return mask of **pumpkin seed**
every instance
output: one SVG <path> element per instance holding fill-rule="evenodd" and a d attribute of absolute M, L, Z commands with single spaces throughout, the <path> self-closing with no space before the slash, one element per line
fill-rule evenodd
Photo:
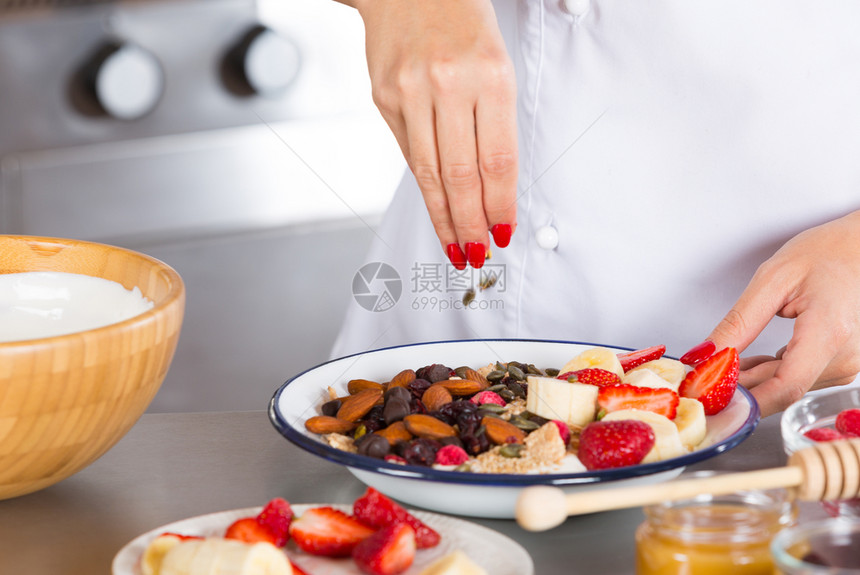
<path fill-rule="evenodd" d="M 521 452 L 524 446 L 521 444 L 514 443 L 510 443 L 501 447 L 499 451 L 500 455 L 507 458 L 517 458 L 521 457 Z"/>
<path fill-rule="evenodd" d="M 516 397 L 514 393 L 511 389 L 507 388 L 498 392 L 501 397 L 507 402 L 512 402 Z"/>
<path fill-rule="evenodd" d="M 504 389 L 507 389 L 507 385 L 503 384 L 495 384 L 495 385 L 488 387 L 487 391 L 490 391 L 498 393 L 500 391 Z"/>
<path fill-rule="evenodd" d="M 476 295 L 474 288 L 470 288 L 465 293 L 462 299 L 463 306 L 467 308 L 475 299 Z"/>
<path fill-rule="evenodd" d="M 525 398 L 526 394 L 524 386 L 517 382 L 509 382 L 508 385 L 509 390 L 513 393 L 515 397 Z"/>
<path fill-rule="evenodd" d="M 559 369 L 553 368 L 546 368 L 544 371 L 548 377 L 556 377 L 559 375 L 560 371 Z"/>
<path fill-rule="evenodd" d="M 535 422 L 528 420 L 517 415 L 518 416 L 512 416 L 509 420 L 509 422 L 524 431 L 532 431 L 537 429 L 541 426 Z"/>
<path fill-rule="evenodd" d="M 357 440 L 363 436 L 367 433 L 367 429 L 365 425 L 361 423 L 357 428 L 354 433 L 353 440 Z"/>
<path fill-rule="evenodd" d="M 479 409 L 480 410 L 488 411 L 494 414 L 501 413 L 505 411 L 505 407 L 494 403 L 485 403 L 480 406 Z"/>
<path fill-rule="evenodd" d="M 470 369 L 469 368 L 468 366 L 462 366 L 455 368 L 455 370 L 454 370 L 458 377 L 462 379 L 467 379 L 466 375 L 466 370 Z"/>
<path fill-rule="evenodd" d="M 528 364 L 527 369 L 528 374 L 541 376 L 545 374 L 543 372 L 533 364 Z"/>
<path fill-rule="evenodd" d="M 490 372 L 486 377 L 488 381 L 496 383 L 500 381 L 505 375 L 505 371 L 497 369 Z"/>
<path fill-rule="evenodd" d="M 525 379 L 525 375 L 519 367 L 509 364 L 508 367 L 508 372 L 515 380 L 521 381 Z"/>
<path fill-rule="evenodd" d="M 463 463 L 455 467 L 454 471 L 468 472 L 472 470 L 469 463 Z"/>

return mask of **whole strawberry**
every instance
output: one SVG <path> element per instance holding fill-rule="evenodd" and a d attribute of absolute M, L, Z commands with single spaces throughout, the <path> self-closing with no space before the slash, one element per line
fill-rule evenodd
<path fill-rule="evenodd" d="M 850 437 L 860 437 L 860 409 L 856 408 L 852 408 L 841 411 L 837 416 L 835 423 L 836 429 L 844 435 Z"/>
<path fill-rule="evenodd" d="M 563 380 L 602 387 L 610 385 L 621 384 L 621 379 L 616 373 L 600 368 L 585 368 L 576 371 L 560 374 L 557 378 Z"/>
<path fill-rule="evenodd" d="M 275 546 L 282 547 L 289 541 L 289 530 L 294 514 L 289 503 L 282 498 L 274 498 L 267 503 L 262 510 L 256 517 L 257 522 L 269 529 L 276 537 Z"/>
<path fill-rule="evenodd" d="M 739 358 L 736 348 L 727 347 L 712 355 L 697 365 L 693 370 L 689 372 L 681 383 L 678 392 L 681 397 L 697 399 L 704 405 L 706 415 L 713 415 L 723 410 L 730 402 L 737 387 L 739 371 Z"/>
<path fill-rule="evenodd" d="M 585 467 L 589 470 L 596 470 L 628 466 L 639 464 L 652 448 L 656 440 L 654 432 L 647 423 L 636 420 L 618 420 L 614 421 L 598 421 L 588 424 L 581 433 L 580 437 L 578 457 Z"/>

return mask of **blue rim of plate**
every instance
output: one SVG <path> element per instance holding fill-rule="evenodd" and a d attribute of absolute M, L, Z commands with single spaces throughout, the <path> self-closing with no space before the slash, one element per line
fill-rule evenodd
<path fill-rule="evenodd" d="M 291 383 L 306 374 L 322 366 L 349 358 L 402 348 L 453 343 L 485 342 L 566 344 L 571 345 L 596 346 L 605 345 L 586 342 L 556 340 L 492 338 L 486 339 L 448 340 L 407 344 L 381 348 L 333 359 L 314 366 L 292 377 L 278 388 L 269 403 L 268 414 L 271 423 L 280 434 L 299 447 L 322 458 L 342 465 L 395 477 L 454 484 L 502 487 L 521 487 L 531 485 L 580 485 L 639 477 L 685 467 L 720 454 L 738 445 L 751 435 L 760 420 L 760 409 L 756 401 L 746 388 L 738 386 L 736 391 L 742 394 L 750 406 L 750 413 L 739 429 L 725 439 L 706 448 L 678 457 L 651 463 L 619 468 L 575 473 L 547 474 L 485 474 L 442 470 L 426 467 L 397 464 L 340 450 L 307 436 L 288 423 L 277 408 L 280 396 Z M 634 351 L 630 347 L 610 346 L 614 349 Z"/>

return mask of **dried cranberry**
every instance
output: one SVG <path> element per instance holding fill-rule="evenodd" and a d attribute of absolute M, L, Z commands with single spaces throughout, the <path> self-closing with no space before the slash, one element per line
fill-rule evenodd
<path fill-rule="evenodd" d="M 419 399 L 413 399 L 411 403 L 411 413 L 414 414 L 416 413 L 421 414 L 427 414 L 427 409 L 423 402 Z"/>
<path fill-rule="evenodd" d="M 431 382 L 427 380 L 422 378 L 418 378 L 411 382 L 408 386 L 408 388 L 414 398 L 419 399 L 421 398 L 423 394 L 432 384 Z"/>

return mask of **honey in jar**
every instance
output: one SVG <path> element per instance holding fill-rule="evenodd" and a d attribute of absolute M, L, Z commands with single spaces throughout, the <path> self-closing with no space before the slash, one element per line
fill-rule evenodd
<path fill-rule="evenodd" d="M 704 495 L 693 499 L 653 505 L 645 508 L 646 519 L 638 528 L 636 534 L 636 575 L 774 575 L 774 566 L 769 547 L 772 537 L 783 528 L 793 523 L 796 517 L 796 507 L 786 490 L 774 490 L 742 492 L 718 496 Z"/>

